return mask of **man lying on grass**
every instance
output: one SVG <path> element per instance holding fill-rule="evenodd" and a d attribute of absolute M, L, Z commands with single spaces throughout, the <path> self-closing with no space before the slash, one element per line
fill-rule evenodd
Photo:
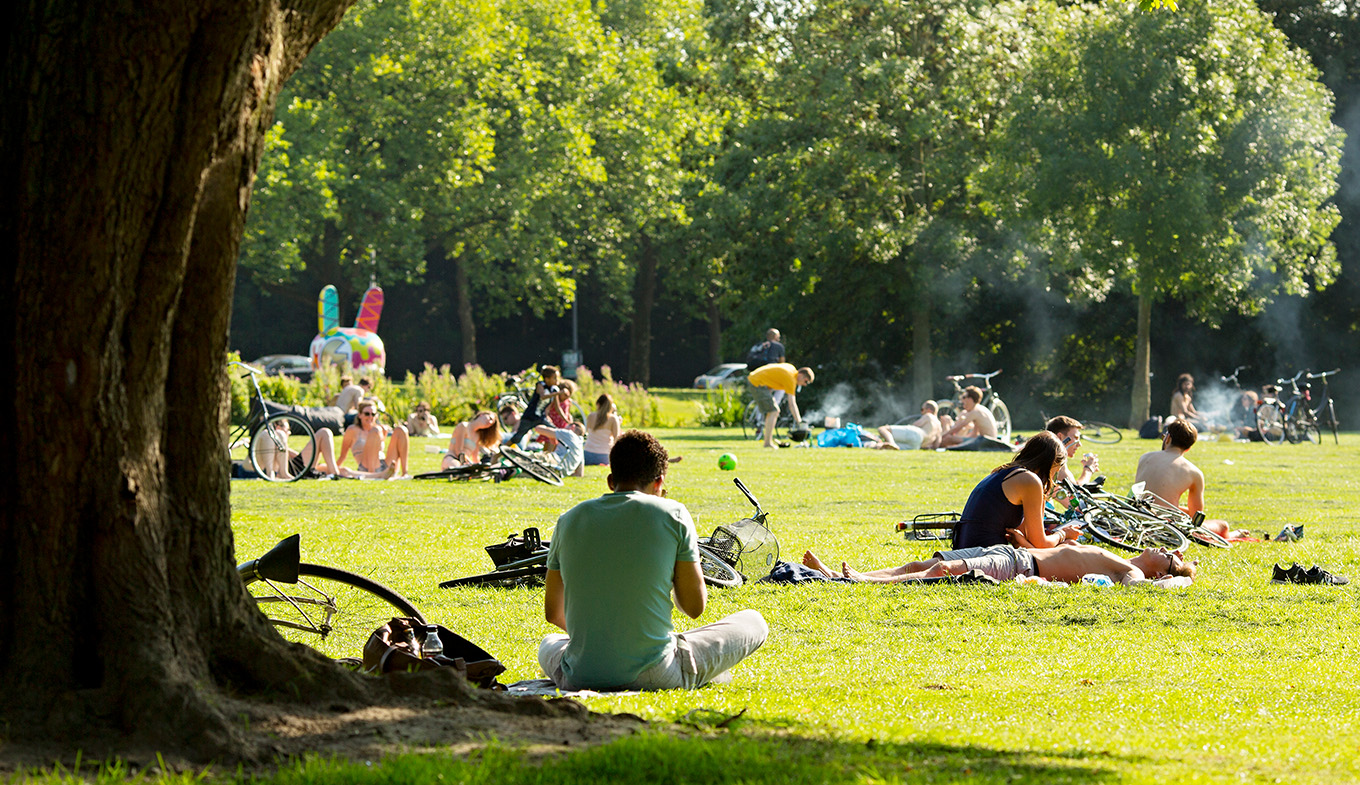
<path fill-rule="evenodd" d="M 671 590 L 681 611 L 696 620 L 706 608 L 706 596 L 694 525 L 685 505 L 663 498 L 668 452 L 652 435 L 632 429 L 620 436 L 610 451 L 609 494 L 580 503 L 559 517 L 548 552 L 545 603 L 545 619 L 568 633 L 546 635 L 537 652 L 543 672 L 561 689 L 691 689 L 730 678 L 729 669 L 764 643 L 769 629 L 759 612 L 748 609 L 684 633 L 673 632 Z"/>
<path fill-rule="evenodd" d="M 852 569 L 843 561 L 839 573 L 833 572 L 809 550 L 804 555 L 802 563 L 830 577 L 842 577 L 855 581 L 877 583 L 899 583 L 965 573 L 976 568 L 998 581 L 1009 581 L 1021 576 L 1036 576 L 1051 582 L 1078 583 L 1087 574 L 1105 575 L 1116 584 L 1128 585 L 1149 584 L 1167 588 L 1189 586 L 1197 573 L 1196 563 L 1183 561 L 1180 554 L 1162 549 L 1148 549 L 1131 559 L 1123 559 L 1097 546 L 1082 544 L 1067 544 L 1059 547 L 1040 549 L 1002 545 L 935 552 L 932 558 L 897 567 L 861 573 Z"/>

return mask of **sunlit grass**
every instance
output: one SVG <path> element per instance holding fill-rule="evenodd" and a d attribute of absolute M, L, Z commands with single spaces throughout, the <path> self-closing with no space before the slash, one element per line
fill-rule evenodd
<path fill-rule="evenodd" d="M 714 591 L 703 622 L 744 607 L 758 608 L 771 624 L 771 641 L 737 670 L 733 683 L 704 690 L 589 699 L 592 710 L 632 712 L 653 720 L 679 720 L 698 707 L 742 716 L 740 731 L 720 741 L 648 739 L 617 743 L 541 770 L 506 750 L 490 752 L 496 770 L 416 761 L 384 764 L 373 776 L 418 781 L 442 772 L 466 781 L 705 781 L 903 781 L 908 779 L 1137 782 L 1232 781 L 1338 782 L 1360 780 L 1357 589 L 1270 585 L 1272 563 L 1321 564 L 1360 579 L 1360 549 L 1352 531 L 1360 503 L 1355 470 L 1360 437 L 1345 434 L 1341 445 L 1270 446 L 1206 441 L 1190 454 L 1206 472 L 1209 513 L 1260 534 L 1293 522 L 1306 524 L 1303 542 L 1241 544 L 1226 552 L 1196 548 L 1202 578 L 1189 590 L 1002 587 L 767 586 Z M 392 482 L 307 482 L 283 486 L 239 480 L 232 487 L 237 554 L 244 560 L 295 531 L 303 534 L 303 558 L 372 575 L 410 597 L 432 618 L 463 633 L 508 665 L 504 681 L 537 677 L 535 645 L 551 629 L 542 619 L 542 590 L 437 589 L 438 581 L 491 568 L 481 548 L 529 525 L 549 532 L 558 513 L 604 491 L 604 468 L 593 467 L 561 489 L 518 479 L 503 483 Z M 738 474 L 764 504 L 789 560 L 811 547 L 825 557 L 870 567 L 898 564 L 932 550 L 893 533 L 892 522 L 927 510 L 960 509 L 974 482 L 1003 459 L 994 454 L 895 453 L 846 449 L 765 451 L 728 431 L 676 429 L 657 433 L 683 460 L 668 477 L 669 495 L 688 504 L 702 534 L 751 510 L 715 462 L 723 451 L 738 455 Z M 1157 443 L 1129 438 L 1113 447 L 1093 446 L 1112 487 L 1128 487 L 1137 456 Z M 347 781 L 347 770 L 316 762 L 279 779 Z M 412 452 L 419 470 L 438 461 L 418 439 Z M 696 624 L 676 615 L 679 629 Z"/>

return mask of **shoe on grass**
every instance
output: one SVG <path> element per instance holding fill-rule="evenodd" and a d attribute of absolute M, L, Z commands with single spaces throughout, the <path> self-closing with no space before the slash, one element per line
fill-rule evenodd
<path fill-rule="evenodd" d="M 1290 568 L 1282 568 L 1278 564 L 1274 565 L 1271 580 L 1272 583 L 1281 584 L 1300 582 L 1296 579 L 1303 569 L 1295 562 Z"/>
<path fill-rule="evenodd" d="M 1342 575 L 1334 574 L 1315 565 L 1310 569 L 1301 571 L 1303 578 L 1302 583 L 1328 585 L 1345 585 L 1349 583 L 1349 579 Z"/>

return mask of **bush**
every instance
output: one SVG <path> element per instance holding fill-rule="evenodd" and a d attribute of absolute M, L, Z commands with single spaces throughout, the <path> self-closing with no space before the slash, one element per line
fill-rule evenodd
<path fill-rule="evenodd" d="M 698 418 L 701 426 L 730 427 L 740 425 L 740 419 L 745 407 L 745 401 L 737 389 L 723 387 L 708 391 L 704 401 L 698 407 L 699 413 Z"/>
<path fill-rule="evenodd" d="M 576 380 L 579 389 L 575 397 L 587 415 L 596 408 L 596 401 L 601 394 L 609 394 L 615 402 L 622 420 L 626 428 L 664 427 L 657 400 L 640 384 L 621 384 L 612 379 L 610 366 L 605 365 L 600 367 L 600 378 L 596 379 L 590 369 L 584 366 L 578 366 Z"/>

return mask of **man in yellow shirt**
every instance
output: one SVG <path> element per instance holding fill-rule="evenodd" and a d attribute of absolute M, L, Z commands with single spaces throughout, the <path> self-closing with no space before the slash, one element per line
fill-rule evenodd
<path fill-rule="evenodd" d="M 764 418 L 763 434 L 764 438 L 763 447 L 773 448 L 776 421 L 783 398 L 787 396 L 791 413 L 796 423 L 802 423 L 802 418 L 796 402 L 797 389 L 814 382 L 814 373 L 809 367 L 797 368 L 787 363 L 772 363 L 759 367 L 748 375 L 747 381 L 750 386 L 753 399 Z"/>

